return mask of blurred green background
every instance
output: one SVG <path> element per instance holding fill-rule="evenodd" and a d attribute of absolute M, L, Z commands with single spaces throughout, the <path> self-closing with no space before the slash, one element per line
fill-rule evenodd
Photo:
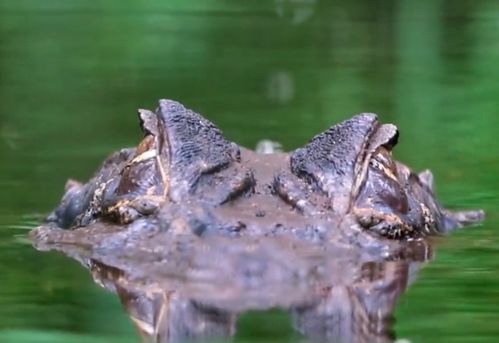
<path fill-rule="evenodd" d="M 440 242 L 436 259 L 422 270 L 418 280 L 400 300 L 396 326 L 397 336 L 415 342 L 495 342 L 499 334 L 498 182 L 499 166 L 499 2 L 494 0 L 342 1 L 299 0 L 153 1 L 108 0 L 0 0 L 0 342 L 134 342 L 138 340 L 116 297 L 95 286 L 88 272 L 59 254 L 35 252 L 23 237 L 58 201 L 67 177 L 85 180 L 110 151 L 135 144 L 140 137 L 135 111 L 138 107 L 155 108 L 158 98 L 176 99 L 214 121 L 229 138 L 251 148 L 262 137 L 280 141 L 288 149 L 295 148 L 334 123 L 360 112 L 377 112 L 384 121 L 397 123 L 402 134 L 395 156 L 416 169 L 431 167 L 435 174 L 440 198 L 449 207 L 483 207 L 489 216 L 483 226 L 458 233 Z M 300 341 L 291 330 L 287 314 L 275 312 L 243 316 L 236 341 Z"/>

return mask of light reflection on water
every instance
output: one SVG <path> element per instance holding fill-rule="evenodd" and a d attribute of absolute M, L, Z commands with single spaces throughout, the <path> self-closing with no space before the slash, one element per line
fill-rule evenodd
<path fill-rule="evenodd" d="M 401 128 L 401 139 L 395 156 L 418 170 L 429 167 L 435 172 L 438 192 L 444 203 L 456 208 L 485 208 L 489 217 L 483 226 L 439 240 L 435 260 L 422 269 L 417 280 L 400 300 L 395 315 L 397 336 L 414 341 L 474 340 L 495 341 L 499 282 L 497 258 L 498 190 L 497 99 L 499 72 L 498 30 L 499 6 L 495 1 L 393 1 L 344 3 L 337 1 L 204 2 L 200 4 L 152 1 L 144 5 L 126 0 L 101 3 L 54 1 L 6 0 L 0 2 L 0 248 L 0 340 L 10 342 L 72 341 L 137 341 L 132 326 L 114 296 L 94 286 L 86 271 L 57 253 L 40 254 L 16 238 L 41 215 L 49 211 L 59 199 L 66 178 L 87 179 L 108 152 L 137 142 L 135 108 L 152 108 L 158 98 L 167 97 L 179 100 L 217 123 L 229 138 L 249 147 L 264 137 L 279 141 L 289 150 L 336 122 L 360 111 L 378 112 L 384 121 L 393 121 Z M 241 319 L 237 340 L 302 339 L 291 332 L 288 315 L 273 312 L 247 315 Z"/>

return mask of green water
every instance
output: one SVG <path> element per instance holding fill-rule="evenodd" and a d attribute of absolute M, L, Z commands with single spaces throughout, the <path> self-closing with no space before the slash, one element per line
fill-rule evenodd
<path fill-rule="evenodd" d="M 289 0 L 261 1 L 166 1 L 0 0 L 0 342 L 135 342 L 139 340 L 117 298 L 94 284 L 88 272 L 60 254 L 36 252 L 23 237 L 58 202 L 66 178 L 86 179 L 110 151 L 137 143 L 139 136 L 135 111 L 139 107 L 154 108 L 158 98 L 175 98 L 217 123 L 229 138 L 250 147 L 262 138 L 273 138 L 289 149 L 299 146 L 316 133 L 353 114 L 366 111 L 379 113 L 383 121 L 396 122 L 402 134 L 395 156 L 417 170 L 429 167 L 435 172 L 439 197 L 451 208 L 485 208 L 488 220 L 477 228 L 462 231 L 440 241 L 435 261 L 425 266 L 408 292 L 399 300 L 395 326 L 397 337 L 416 342 L 495 342 L 499 334 L 499 193 L 499 3 L 494 0 L 349 1 Z M 241 319 L 235 341 L 301 341 L 292 330 L 286 313 L 247 314 Z"/>

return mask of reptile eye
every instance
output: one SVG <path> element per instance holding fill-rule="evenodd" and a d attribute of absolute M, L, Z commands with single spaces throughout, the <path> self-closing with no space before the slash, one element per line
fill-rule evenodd
<path fill-rule="evenodd" d="M 145 128 L 144 124 L 144 120 L 141 114 L 140 109 L 138 113 L 139 120 L 139 124 L 140 128 L 143 132 L 144 134 L 148 134 L 148 130 Z"/>
<path fill-rule="evenodd" d="M 156 115 L 152 112 L 147 110 L 139 109 L 138 111 L 139 123 L 140 127 L 144 134 L 144 136 L 150 135 L 154 135 L 154 132 L 150 131 L 152 130 L 156 130 L 155 127 L 155 119 Z"/>
<path fill-rule="evenodd" d="M 145 126 L 144 121 L 141 120 L 140 122 L 140 126 L 142 131 L 144 135 L 144 137 L 150 135 L 152 135 L 151 131 L 148 130 Z"/>
<path fill-rule="evenodd" d="M 383 145 L 385 147 L 389 150 L 392 150 L 394 146 L 398 143 L 399 135 L 399 129 L 397 128 L 394 135 L 392 136 L 388 142 Z"/>

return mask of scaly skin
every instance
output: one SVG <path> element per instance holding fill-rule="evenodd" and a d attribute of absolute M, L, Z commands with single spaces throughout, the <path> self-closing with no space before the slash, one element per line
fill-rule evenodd
<path fill-rule="evenodd" d="M 112 155 L 87 184 L 70 183 L 60 205 L 47 220 L 57 228 L 79 230 L 82 236 L 95 225 L 131 225 L 139 219 L 157 223 L 164 229 L 198 235 L 222 233 L 230 236 L 291 234 L 303 239 L 315 240 L 337 240 L 351 245 L 359 236 L 368 237 L 365 241 L 374 242 L 383 238 L 410 239 L 442 233 L 483 219 L 483 211 L 452 212 L 441 207 L 433 192 L 433 177 L 429 171 L 418 175 L 392 157 L 392 151 L 398 140 L 398 130 L 393 124 L 380 124 L 375 114 L 362 114 L 345 121 L 316 136 L 305 146 L 289 153 L 274 152 L 259 154 L 228 141 L 216 126 L 200 115 L 171 100 L 161 100 L 157 111 L 138 110 L 144 138 L 135 149 L 126 149 Z"/>

